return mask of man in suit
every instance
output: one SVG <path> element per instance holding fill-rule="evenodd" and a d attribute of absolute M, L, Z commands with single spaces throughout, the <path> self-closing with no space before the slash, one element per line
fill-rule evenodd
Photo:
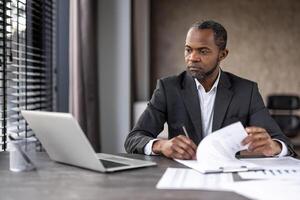
<path fill-rule="evenodd" d="M 264 104 L 256 83 L 239 77 L 227 72 L 222 71 L 220 67 L 220 62 L 225 59 L 228 54 L 228 49 L 226 49 L 227 37 L 227 33 L 224 27 L 219 23 L 212 21 L 206 21 L 194 24 L 189 30 L 186 37 L 185 46 L 185 54 L 186 70 L 177 76 L 172 76 L 158 80 L 157 87 L 146 109 L 141 116 L 139 120 L 127 137 L 125 143 L 125 148 L 127 152 L 151 155 L 160 154 L 170 158 L 187 159 L 194 159 L 197 145 L 204 137 L 216 130 L 233 123 L 239 121 L 243 124 L 248 135 L 242 142 L 244 145 L 249 144 L 248 150 L 240 153 L 243 154 L 273 156 L 275 155 L 282 156 L 294 154 L 292 145 L 269 114 L 267 109 Z M 169 139 L 156 139 L 157 135 L 162 131 L 165 122 L 168 122 Z M 184 125 L 190 137 L 186 137 L 183 130 Z"/>

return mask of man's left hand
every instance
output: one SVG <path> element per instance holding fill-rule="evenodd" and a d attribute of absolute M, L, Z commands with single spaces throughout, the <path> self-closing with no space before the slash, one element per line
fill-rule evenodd
<path fill-rule="evenodd" d="M 248 148 L 248 152 L 252 155 L 256 155 L 273 156 L 278 154 L 281 152 L 282 148 L 280 143 L 272 139 L 266 130 L 262 128 L 258 127 L 248 127 L 245 129 L 248 134 L 248 135 L 242 142 L 243 146 L 249 144 Z"/>

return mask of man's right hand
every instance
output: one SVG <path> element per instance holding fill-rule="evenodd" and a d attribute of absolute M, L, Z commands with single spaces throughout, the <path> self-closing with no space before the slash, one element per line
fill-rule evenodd
<path fill-rule="evenodd" d="M 179 135 L 179 136 L 173 138 L 169 140 L 158 140 L 154 142 L 152 147 L 152 151 L 157 154 L 161 154 L 169 158 L 180 159 L 185 159 L 187 160 L 192 159 L 196 159 L 196 151 L 197 147 L 193 141 L 187 137 L 183 135 Z"/>

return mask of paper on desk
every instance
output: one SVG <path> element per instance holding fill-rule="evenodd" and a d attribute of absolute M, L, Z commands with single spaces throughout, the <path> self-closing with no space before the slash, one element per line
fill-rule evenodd
<path fill-rule="evenodd" d="M 201 164 L 201 163 L 196 160 L 184 160 L 176 159 L 174 160 L 199 172 L 204 173 L 211 173 L 222 172 L 219 167 L 223 167 L 225 169 L 238 169 L 236 170 L 232 170 L 231 172 L 239 171 L 239 170 L 241 166 L 245 166 L 248 167 L 244 170 L 246 171 L 251 170 L 260 169 L 262 168 L 254 164 L 245 162 L 243 161 L 239 161 L 238 159 L 230 161 L 225 161 L 221 163 L 218 165 L 213 166 L 213 165 L 210 166 Z"/>
<path fill-rule="evenodd" d="M 297 200 L 299 199 L 300 189 L 300 181 L 294 181 L 288 180 L 290 181 L 268 180 L 257 180 L 253 181 L 245 181 L 229 183 L 226 186 L 228 190 L 231 190 L 242 195 L 252 199 L 265 200 L 282 200 L 286 199 L 291 200 Z"/>
<path fill-rule="evenodd" d="M 300 169 L 300 160 L 290 157 L 286 156 L 288 157 L 280 157 L 262 158 L 257 158 L 243 159 L 240 160 L 244 161 L 249 162 L 260 166 L 265 169 Z"/>
<path fill-rule="evenodd" d="M 197 161 L 175 160 L 185 165 L 203 173 L 216 172 L 222 168 L 228 168 L 235 169 L 241 168 L 241 166 L 247 166 L 248 169 L 254 168 L 258 168 L 257 165 L 236 159 L 235 156 L 236 152 L 247 149 L 247 146 L 241 145 L 242 140 L 248 135 L 240 122 L 237 122 L 216 131 L 207 136 L 202 140 L 198 146 L 197 151 Z"/>
<path fill-rule="evenodd" d="M 217 174 L 202 174 L 195 171 L 191 169 L 177 168 L 168 168 L 165 172 L 156 186 L 157 189 L 193 189 L 216 190 L 233 191 L 247 197 L 252 199 L 265 200 L 281 200 L 285 199 L 294 200 L 298 200 L 300 192 L 300 181 L 294 181 L 262 180 L 233 182 L 232 174 L 227 173 Z"/>
<path fill-rule="evenodd" d="M 241 172 L 238 173 L 239 176 L 243 179 L 295 179 L 300 181 L 300 170 L 292 169 L 267 169 L 269 170 L 259 171 Z"/>
<path fill-rule="evenodd" d="M 226 190 L 228 189 L 224 186 L 226 185 L 233 182 L 232 174 L 226 173 L 228 174 L 202 174 L 194 170 L 185 168 L 168 168 L 165 172 L 156 186 L 157 189 L 194 189 L 217 190 Z"/>
<path fill-rule="evenodd" d="M 264 158 L 246 159 L 242 159 L 244 160 L 258 165 L 264 169 L 266 170 L 262 171 L 250 172 L 243 172 L 238 174 L 244 179 L 296 179 L 300 180 L 300 160 L 290 157 L 282 157 L 278 158 L 274 157 L 275 158 Z"/>

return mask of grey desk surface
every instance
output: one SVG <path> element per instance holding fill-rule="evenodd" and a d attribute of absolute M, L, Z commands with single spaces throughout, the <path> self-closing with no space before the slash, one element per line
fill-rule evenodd
<path fill-rule="evenodd" d="M 38 199 L 48 200 L 57 199 L 70 200 L 85 199 L 89 200 L 96 199 L 124 199 L 129 200 L 160 199 L 202 199 L 209 200 L 214 199 L 231 200 L 248 199 L 233 192 L 194 190 L 159 190 L 154 188 L 167 167 L 184 167 L 184 166 L 171 160 L 158 156 L 128 155 L 125 156 L 141 159 L 151 160 L 157 162 L 158 166 L 125 171 L 107 174 L 104 174 L 75 167 L 56 163 L 50 160 L 46 153 L 38 153 L 37 160 L 38 170 L 29 172 L 20 172 L 18 173 L 9 171 L 9 156 L 7 152 L 2 152 L 0 155 L 0 200 L 23 199 L 21 200 L 29 199 L 33 200 Z"/>

